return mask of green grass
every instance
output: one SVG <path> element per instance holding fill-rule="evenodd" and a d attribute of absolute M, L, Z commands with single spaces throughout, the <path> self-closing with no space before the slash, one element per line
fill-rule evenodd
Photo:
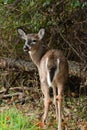
<path fill-rule="evenodd" d="M 16 107 L 11 107 L 13 108 L 2 110 L 0 112 L 0 130 L 39 130 L 39 127 L 38 129 L 37 124 L 35 124 L 32 122 L 31 121 L 28 116 L 26 116 L 19 112 L 20 111 L 15 108 Z"/>
<path fill-rule="evenodd" d="M 42 99 L 39 106 L 38 107 L 38 102 L 34 102 L 34 104 L 31 102 L 28 103 L 30 104 L 25 104 L 24 106 L 19 104 L 17 105 L 14 104 L 10 106 L 3 103 L 1 106 L 0 111 L 0 130 L 42 130 L 43 125 L 40 118 L 43 118 L 40 116 L 43 110 L 42 105 Z M 64 115 L 63 122 L 63 127 L 69 130 L 78 130 L 86 125 L 87 127 L 87 98 L 85 96 L 81 96 L 78 98 L 72 98 L 74 97 L 68 98 L 69 97 L 63 98 L 67 100 L 64 100 L 63 103 L 63 108 L 66 108 L 64 109 L 63 110 L 63 117 Z M 54 107 L 50 107 L 50 110 L 48 115 L 48 119 L 47 130 L 51 130 L 56 128 L 57 130 L 57 123 L 55 117 L 55 112 L 53 108 Z"/>

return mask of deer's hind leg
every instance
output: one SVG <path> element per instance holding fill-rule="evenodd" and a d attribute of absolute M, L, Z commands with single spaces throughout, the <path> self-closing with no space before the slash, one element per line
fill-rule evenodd
<path fill-rule="evenodd" d="M 44 97 L 44 108 L 43 121 L 44 125 L 46 125 L 47 118 L 50 105 L 51 101 L 49 93 L 49 87 L 46 83 L 42 83 L 41 85 L 41 89 L 43 93 Z"/>
<path fill-rule="evenodd" d="M 51 87 L 53 88 L 53 103 L 55 106 L 56 116 L 56 120 L 58 120 L 58 110 L 56 96 L 57 98 L 56 87 L 55 86 Z"/>
<path fill-rule="evenodd" d="M 58 94 L 56 98 L 57 102 L 57 104 L 58 106 L 57 105 L 58 111 L 58 130 L 62 130 L 62 101 L 63 87 L 65 87 L 61 84 L 58 84 L 57 88 L 58 92 Z"/>

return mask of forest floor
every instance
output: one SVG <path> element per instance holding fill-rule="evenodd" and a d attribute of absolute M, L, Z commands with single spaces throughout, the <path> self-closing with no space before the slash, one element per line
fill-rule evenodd
<path fill-rule="evenodd" d="M 17 111 L 21 112 L 24 116 L 24 121 L 26 117 L 28 117 L 30 122 L 32 125 L 29 129 L 25 128 L 15 129 L 13 130 L 42 130 L 43 126 L 41 120 L 43 113 L 43 107 L 44 109 L 43 102 L 43 97 L 39 89 L 36 93 L 36 91 L 32 93 L 30 92 L 28 95 L 28 99 L 27 101 L 23 103 L 24 102 L 18 102 L 18 100 L 17 98 L 13 98 L 4 100 L 0 100 L 0 112 L 5 111 L 7 109 L 11 110 L 12 108 L 16 107 Z M 64 96 L 63 103 L 63 120 L 62 125 L 64 128 L 64 130 L 87 130 L 87 96 L 85 95 L 81 95 L 78 97 L 68 96 Z M 53 104 L 52 106 L 51 104 L 48 116 L 48 121 L 46 130 L 56 130 L 57 128 L 57 123 L 55 117 L 55 112 Z M 8 130 L 6 129 L 1 129 L 0 127 L 0 130 Z M 15 114 L 15 111 L 14 112 Z"/>

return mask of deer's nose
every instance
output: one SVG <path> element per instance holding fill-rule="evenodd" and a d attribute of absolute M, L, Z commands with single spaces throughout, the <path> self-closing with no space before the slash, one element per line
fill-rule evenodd
<path fill-rule="evenodd" d="M 29 47 L 26 45 L 24 45 L 23 49 L 25 52 L 29 51 Z"/>

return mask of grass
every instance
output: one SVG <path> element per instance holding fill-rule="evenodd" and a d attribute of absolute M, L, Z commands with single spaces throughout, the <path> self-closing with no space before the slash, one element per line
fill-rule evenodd
<path fill-rule="evenodd" d="M 43 125 L 41 121 L 42 117 L 41 115 L 43 111 L 42 98 L 39 103 L 38 100 L 35 100 L 35 102 L 31 101 L 28 101 L 30 102 L 23 105 L 18 104 L 12 105 L 7 105 L 3 102 L 1 105 L 0 112 L 0 130 L 42 130 Z M 80 96 L 79 98 L 75 98 L 71 97 L 71 98 L 68 97 L 64 98 L 63 105 L 63 113 L 64 117 L 63 122 L 63 127 L 69 130 L 81 130 L 79 129 L 85 126 L 87 129 L 87 97 L 85 96 Z M 57 127 L 57 123 L 55 119 L 55 112 L 53 108 L 54 107 L 50 107 L 49 116 L 48 114 L 48 119 L 47 130 L 55 130 Z"/>
<path fill-rule="evenodd" d="M 37 124 L 33 124 L 33 121 L 32 123 L 28 116 L 23 115 L 20 111 L 19 113 L 19 110 L 15 107 L 11 107 L 13 108 L 2 110 L 0 112 L 0 130 L 39 130 L 39 126 L 38 128 Z"/>

